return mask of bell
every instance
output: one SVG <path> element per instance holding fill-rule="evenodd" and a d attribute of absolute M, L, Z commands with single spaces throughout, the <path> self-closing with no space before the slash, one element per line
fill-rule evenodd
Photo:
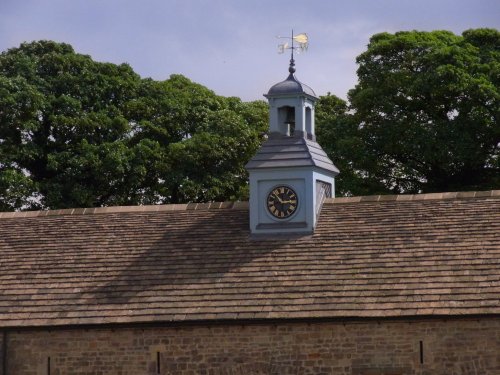
<path fill-rule="evenodd" d="M 288 126 L 288 130 L 287 135 L 292 136 L 294 135 L 295 127 L 295 108 L 291 107 L 289 107 L 288 106 L 287 111 L 285 122 Z"/>
<path fill-rule="evenodd" d="M 291 107 L 288 107 L 287 109 L 287 113 L 285 121 L 286 124 L 295 125 L 295 108 Z"/>

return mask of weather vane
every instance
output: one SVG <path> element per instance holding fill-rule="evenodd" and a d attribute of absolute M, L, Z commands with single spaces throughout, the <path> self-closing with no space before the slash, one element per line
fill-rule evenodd
<path fill-rule="evenodd" d="M 291 40 L 291 46 L 288 42 L 278 45 L 278 53 L 283 54 L 287 50 L 291 50 L 291 55 L 289 71 L 291 73 L 295 72 L 294 50 L 298 53 L 307 51 L 308 45 L 308 37 L 306 33 L 302 33 L 294 36 L 292 29 L 292 37 L 287 37 L 277 36 L 278 39 L 287 39 Z M 297 45 L 294 44 L 297 43 Z"/>

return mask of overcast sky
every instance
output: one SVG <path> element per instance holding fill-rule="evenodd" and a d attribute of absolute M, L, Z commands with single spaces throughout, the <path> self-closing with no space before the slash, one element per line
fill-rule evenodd
<path fill-rule="evenodd" d="M 458 34 L 469 28 L 489 27 L 500 29 L 500 0 L 287 0 L 7 0 L 0 0 L 0 51 L 15 47 L 24 41 L 48 39 L 71 44 L 77 52 L 91 55 L 96 60 L 117 63 L 128 62 L 140 76 L 163 80 L 174 74 L 182 74 L 222 95 L 239 97 L 245 100 L 263 99 L 262 95 L 275 83 L 286 78 L 289 55 L 277 55 L 278 35 L 290 35 L 292 27 L 296 33 L 307 32 L 310 41 L 309 50 L 296 58 L 297 77 L 321 95 L 331 92 L 343 98 L 357 82 L 355 57 L 365 49 L 371 35 L 382 31 L 393 32 L 404 30 L 450 30 Z"/>

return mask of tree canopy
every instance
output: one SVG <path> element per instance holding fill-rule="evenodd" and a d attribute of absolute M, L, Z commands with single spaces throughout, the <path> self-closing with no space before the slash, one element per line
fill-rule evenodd
<path fill-rule="evenodd" d="M 25 43 L 0 54 L 0 210 L 33 209 L 211 201 L 244 199 L 248 197 L 247 175 L 244 166 L 260 145 L 263 135 L 267 130 L 267 105 L 264 101 L 244 102 L 234 97 L 223 97 L 181 75 L 173 75 L 164 82 L 141 78 L 127 65 L 96 62 L 89 56 L 76 53 L 70 45 L 48 41 Z M 337 183 L 337 195 L 354 195 L 497 189 L 500 184 L 500 32 L 492 29 L 467 30 L 460 36 L 447 31 L 380 33 L 371 37 L 367 50 L 357 57 L 359 82 L 349 93 L 347 102 L 331 94 L 321 97 L 317 105 L 317 133 L 319 142 L 341 171 Z"/>
<path fill-rule="evenodd" d="M 344 174 L 338 184 L 344 194 L 403 193 L 495 189 L 500 185 L 500 104 L 500 32 L 490 29 L 466 30 L 461 37 L 446 31 L 420 32 L 416 31 L 376 34 L 370 40 L 367 50 L 357 58 L 359 83 L 349 93 L 349 106 L 333 96 L 321 98 L 319 106 L 330 108 L 318 118 L 318 131 L 321 144 L 328 150 Z"/>
<path fill-rule="evenodd" d="M 243 166 L 260 144 L 260 134 L 267 129 L 267 108 L 264 102 L 243 103 L 240 99 L 222 97 L 180 75 L 174 75 L 165 81 L 142 79 L 126 64 L 118 65 L 93 61 L 89 56 L 76 53 L 70 45 L 46 41 L 23 44 L 0 54 L 0 210 L 105 206 L 109 205 L 171 203 L 245 198 L 247 193 L 247 176 Z"/>

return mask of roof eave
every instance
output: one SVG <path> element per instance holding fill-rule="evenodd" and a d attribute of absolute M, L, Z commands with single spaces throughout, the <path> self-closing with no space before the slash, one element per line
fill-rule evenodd
<path fill-rule="evenodd" d="M 263 94 L 263 96 L 267 98 L 269 101 L 269 99 L 280 98 L 289 98 L 304 97 L 314 102 L 319 100 L 319 97 L 303 92 L 300 93 L 296 92 L 298 93 L 294 93 L 284 94 L 286 93 L 280 94 Z"/>

